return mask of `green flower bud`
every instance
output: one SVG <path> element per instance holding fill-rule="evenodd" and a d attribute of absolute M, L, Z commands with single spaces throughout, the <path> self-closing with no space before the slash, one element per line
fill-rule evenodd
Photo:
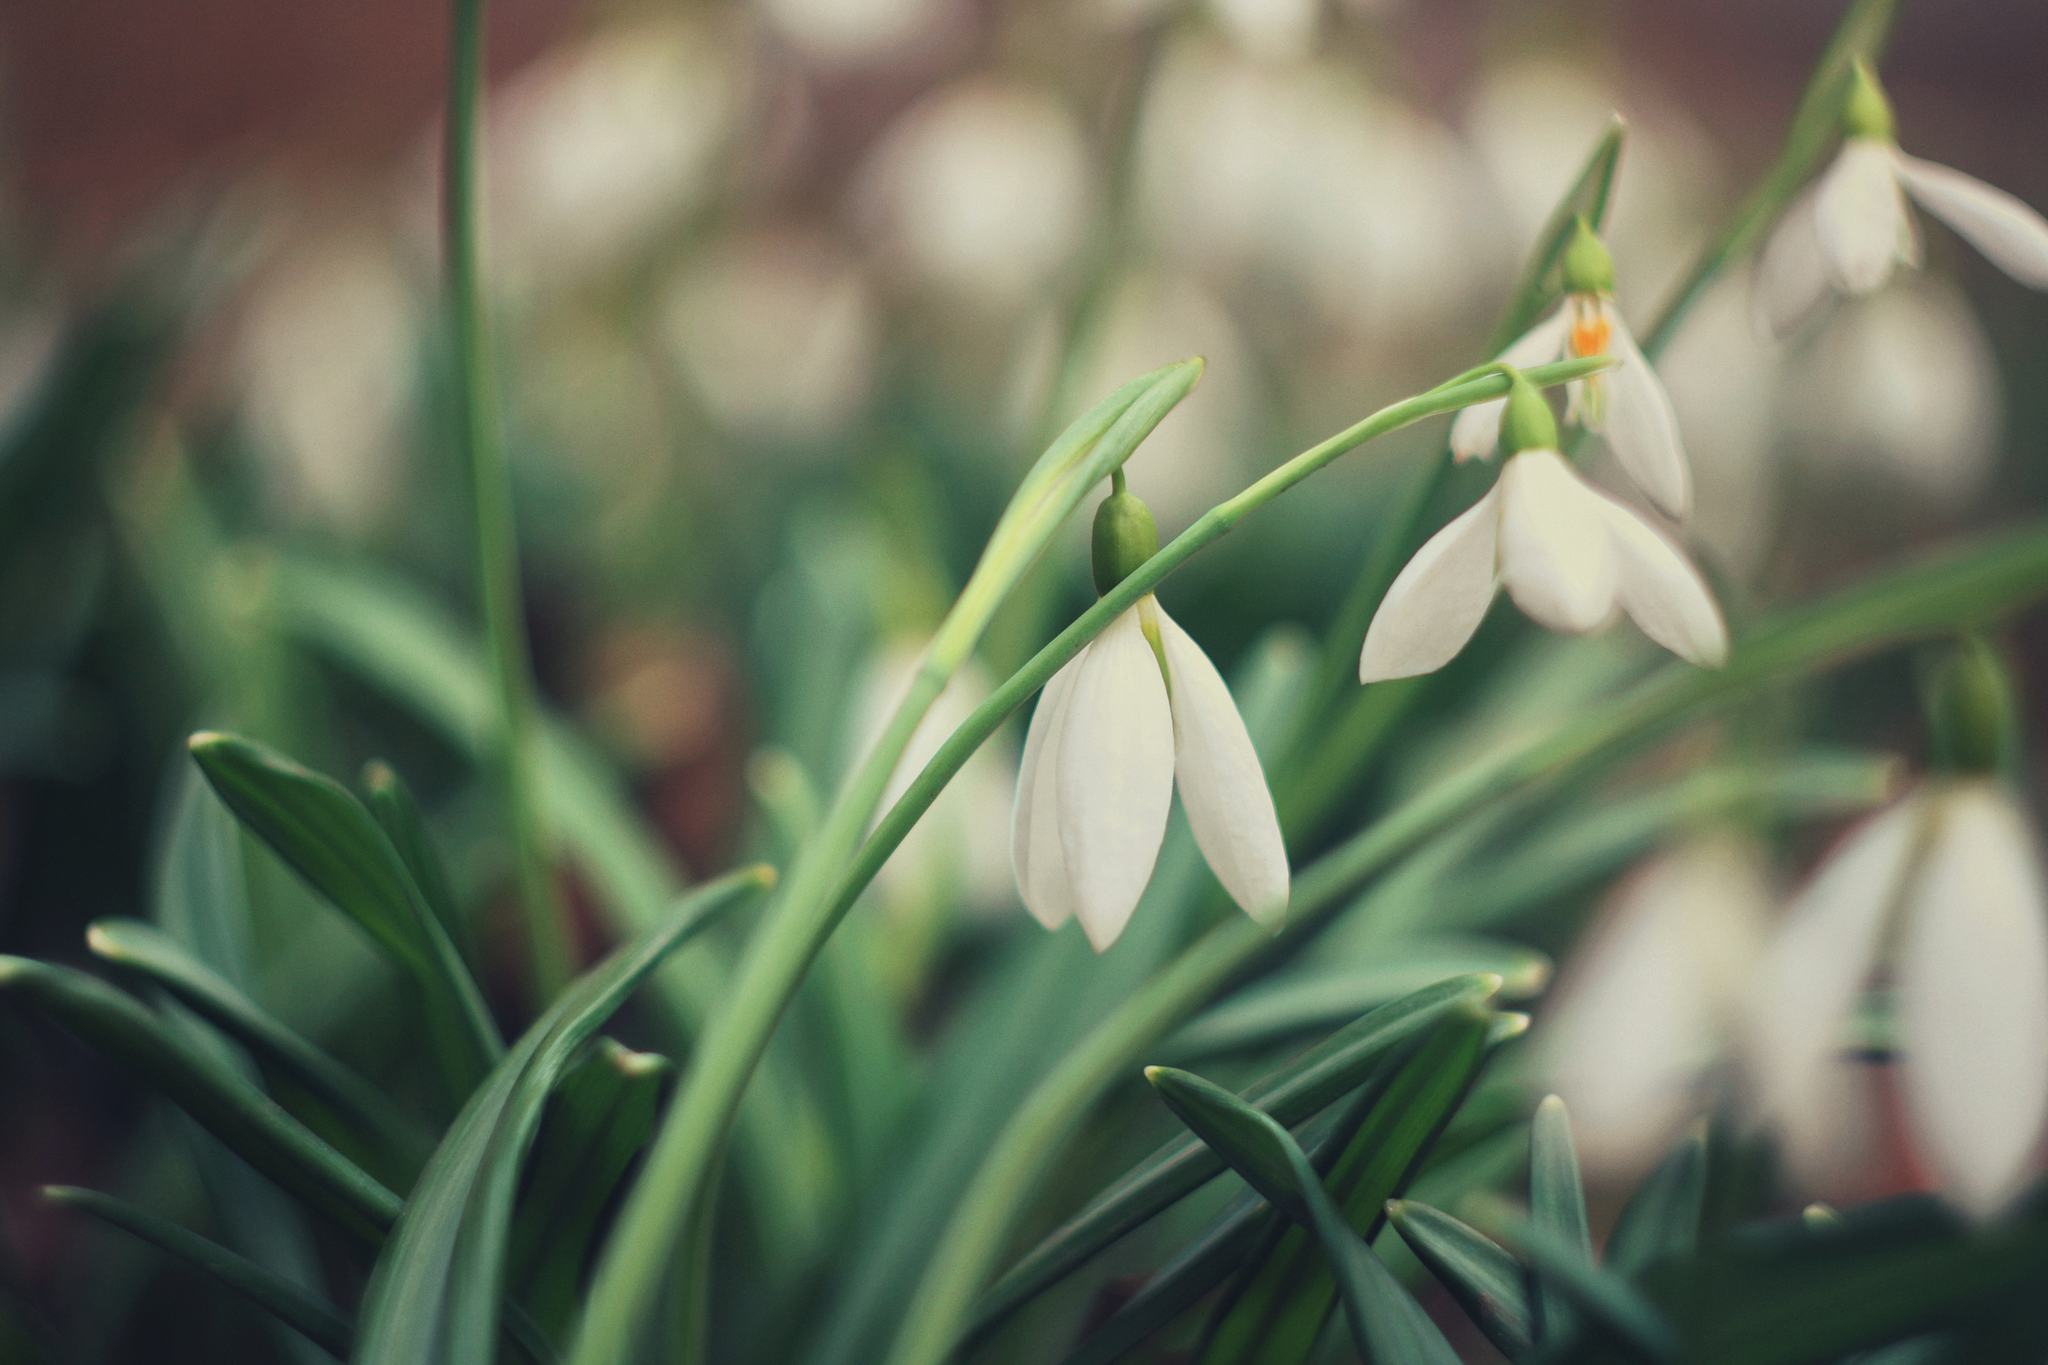
<path fill-rule="evenodd" d="M 1511 454 L 1526 450 L 1557 450 L 1560 444 L 1557 425 L 1549 403 L 1541 391 L 1527 381 L 1519 372 L 1509 371 L 1511 384 L 1507 396 L 1501 429 L 1500 446 L 1504 453 Z"/>
<path fill-rule="evenodd" d="M 1859 59 L 1853 65 L 1845 95 L 1842 113 L 1842 132 L 1845 137 L 1878 139 L 1889 142 L 1895 140 L 1895 121 L 1890 102 L 1874 74 L 1865 62 Z"/>
<path fill-rule="evenodd" d="M 1926 695 L 1935 756 L 1940 766 L 1959 775 L 1996 773 L 2011 749 L 2016 731 L 2016 704 L 2008 676 L 1994 649 L 1981 639 L 1971 638 L 1961 643 L 1929 672 Z"/>
<path fill-rule="evenodd" d="M 1098 506 L 1092 529 L 1092 563 L 1094 582 L 1099 594 L 1107 594 L 1157 551 L 1159 543 L 1156 522 L 1147 505 L 1137 496 L 1126 491 L 1116 491 Z"/>
<path fill-rule="evenodd" d="M 1616 283 L 1612 255 L 1583 215 L 1576 219 L 1573 235 L 1563 255 L 1562 262 L 1563 283 L 1567 292 L 1586 294 L 1611 294 Z"/>

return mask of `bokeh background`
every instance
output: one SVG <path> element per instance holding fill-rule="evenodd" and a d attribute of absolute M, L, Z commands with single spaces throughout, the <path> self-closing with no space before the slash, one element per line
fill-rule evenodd
<path fill-rule="evenodd" d="M 1530 240 L 1612 109 L 1632 128 L 1610 226 L 1624 312 L 1642 322 L 1775 145 L 1838 7 L 1815 0 L 1615 0 L 1611 3 L 1225 0 L 1170 9 L 1146 0 L 765 0 L 744 4 L 500 0 L 492 7 L 487 234 L 536 667 L 544 698 L 607 752 L 683 867 L 718 868 L 754 843 L 749 757 L 770 744 L 827 778 L 857 751 L 905 658 L 954 592 L 1008 490 L 1052 426 L 1137 371 L 1199 352 L 1207 378 L 1130 465 L 1168 533 L 1287 454 L 1382 402 L 1475 363 Z M 440 645 L 470 636 L 469 540 L 438 335 L 437 159 L 446 16 L 413 0 L 282 6 L 262 0 L 0 4 L 0 951 L 81 962 L 86 921 L 140 911 L 190 729 L 229 724 L 339 772 L 381 753 L 415 778 L 479 902 L 503 908 L 505 848 L 472 771 L 460 685 L 423 713 L 346 667 L 306 613 L 359 586 L 418 608 L 389 665 L 433 692 Z M 1663 360 L 1702 487 L 1695 542 L 1736 618 L 1889 564 L 1913 546 L 2038 512 L 2048 485 L 2048 299 L 2021 291 L 1937 230 L 1926 271 L 1783 346 L 1757 338 L 1742 280 L 1722 283 Z M 260 1358 L 270 1339 L 153 1257 L 38 1204 L 37 1184 L 190 1180 L 135 1165 L 166 1116 L 71 1040 L 11 1013 L 0 1027 L 0 1359 Z M 1907 146 L 2047 205 L 2048 11 L 2034 0 L 1906 4 L 1886 71 Z M 1432 426 L 1345 463 L 1179 574 L 1167 596 L 1226 669 L 1278 622 L 1319 627 L 1359 570 L 1393 479 L 1443 439 Z M 1006 846 L 1008 731 L 930 851 L 944 875 L 896 890 L 889 974 L 911 1022 L 943 1018 L 950 981 L 1013 929 Z M 288 1009 L 356 1058 L 402 1053 L 358 944 L 291 907 L 302 891 L 272 868 L 265 952 L 298 964 Z M 1817 735 L 1919 755 L 1922 735 L 1904 663 L 1858 669 L 1803 697 L 1796 723 Z M 1078 533 L 992 634 L 982 663 L 999 678 L 1087 597 Z M 495 1000 L 515 1014 L 527 974 L 511 915 L 485 912 L 480 949 Z M 1457 674 L 1424 714 L 1503 704 L 1500 681 Z M 2024 681 L 2048 666 L 2038 626 L 2010 639 Z M 584 955 L 610 938 L 579 895 Z"/>

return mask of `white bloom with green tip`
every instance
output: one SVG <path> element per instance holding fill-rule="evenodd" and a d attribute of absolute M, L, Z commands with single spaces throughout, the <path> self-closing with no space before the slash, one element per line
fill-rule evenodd
<path fill-rule="evenodd" d="M 1447 663 L 1469 642 L 1501 587 L 1530 618 L 1552 630 L 1579 635 L 1603 629 L 1624 612 L 1654 641 L 1695 664 L 1717 666 L 1726 659 L 1727 633 L 1720 612 L 1705 582 L 1678 546 L 1634 511 L 1582 480 L 1556 449 L 1556 427 L 1541 395 L 1517 375 L 1508 397 L 1503 443 L 1512 450 L 1492 491 L 1424 544 L 1389 588 L 1366 634 L 1360 661 L 1361 683 L 1430 673 Z"/>
<path fill-rule="evenodd" d="M 1862 296 L 1884 287 L 1899 266 L 1917 267 L 1920 257 L 1919 239 L 1909 208 L 1909 200 L 1939 218 L 2015 280 L 2035 289 L 2048 289 L 2048 219 L 2010 194 L 1957 170 L 1905 154 L 1896 144 L 1890 108 L 1870 72 L 1858 67 L 1845 108 L 1843 144 L 1832 164 L 1787 213 L 1766 246 L 1758 269 L 1757 302 L 1760 321 L 1779 335 L 1790 331 L 1832 292 Z"/>
<path fill-rule="evenodd" d="M 1277 931 L 1284 917 L 1291 877 L 1277 816 L 1256 751 L 1223 679 L 1199 647 L 1148 594 L 1124 612 L 1049 680 L 1027 733 L 1013 813 L 1012 857 L 1019 893 L 1029 911 L 1049 929 L 1077 918 L 1095 950 L 1105 951 L 1119 938 L 1152 875 L 1176 785 L 1198 846 L 1224 888 L 1259 924 Z M 1097 585 L 1106 592 L 1157 547 L 1149 512 L 1127 492 L 1105 500 L 1096 520 Z"/>
<path fill-rule="evenodd" d="M 1567 387 L 1567 417 L 1586 429 L 1601 434 L 1628 475 L 1664 513 L 1679 519 L 1688 514 L 1691 498 L 1690 471 L 1673 406 L 1653 366 L 1641 350 L 1613 300 L 1614 273 L 1610 255 L 1583 218 L 1562 262 L 1566 293 L 1562 305 L 1501 352 L 1500 363 L 1519 369 L 1559 360 L 1611 356 L 1616 362 L 1614 369 L 1571 381 Z M 1467 407 L 1454 421 L 1449 442 L 1454 456 L 1461 461 L 1490 456 L 1500 443 L 1506 398 Z"/>

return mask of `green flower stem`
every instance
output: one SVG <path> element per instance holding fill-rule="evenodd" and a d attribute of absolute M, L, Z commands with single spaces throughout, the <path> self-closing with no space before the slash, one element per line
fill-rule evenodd
<path fill-rule="evenodd" d="M 821 947 L 888 856 L 974 750 L 1070 657 L 1174 568 L 1261 506 L 1344 453 L 1387 431 L 1504 394 L 1508 378 L 1496 372 L 1448 383 L 1377 412 L 1287 462 L 1205 516 L 1151 558 L 1035 655 L 957 730 L 863 844 L 860 838 L 910 737 L 1011 586 L 1078 500 L 1122 459 L 1096 455 L 1081 464 L 1054 451 L 1026 480 L 992 536 L 984 559 L 944 621 L 884 735 L 835 800 L 824 822 L 799 857 L 771 921 L 750 945 L 725 1009 L 712 1020 L 601 1261 L 571 1360 L 577 1365 L 609 1365 L 628 1357 L 682 1230 L 690 1225 L 745 1087 L 780 1018 Z M 1100 442 L 1126 455 L 1195 377 L 1162 371 L 1149 406 L 1141 401 Z M 1555 384 L 1605 367 L 1605 360 L 1567 362 L 1526 372 L 1532 382 Z"/>
<path fill-rule="evenodd" d="M 565 914 L 552 876 L 534 784 L 535 696 L 524 624 L 514 512 L 481 285 L 480 234 L 479 110 L 483 77 L 483 0 L 454 0 L 451 42 L 450 92 L 444 153 L 445 232 L 448 302 L 454 355 L 460 444 L 465 456 L 473 502 L 477 583 L 496 686 L 497 726 L 493 756 L 500 780 L 539 998 L 552 998 L 574 970 Z"/>
<path fill-rule="evenodd" d="M 1028 472 L 992 532 L 980 561 L 926 648 L 922 661 L 880 738 L 841 787 L 814 836 L 807 841 L 767 922 L 751 939 L 723 1008 L 709 1020 L 677 1098 L 666 1113 L 643 1169 L 605 1247 L 571 1358 L 580 1365 L 613 1365 L 629 1356 L 685 1232 L 695 1224 L 743 1094 L 785 1009 L 844 913 L 832 894 L 856 850 L 898 762 L 933 702 L 969 655 L 1008 595 L 1078 504 L 1133 452 L 1199 379 L 1203 363 L 1191 360 L 1164 367 L 1124 386 L 1073 423 Z"/>
<path fill-rule="evenodd" d="M 1104 1091 L 1141 1062 L 1144 1051 L 1191 1015 L 1224 984 L 1341 908 L 1358 885 L 1430 836 L 1498 800 L 1542 783 L 1582 777 L 1670 728 L 1766 686 L 1796 680 L 1874 651 L 1989 621 L 2048 597 L 2048 524 L 2035 527 L 1890 574 L 1770 623 L 1739 643 L 1726 669 L 1706 672 L 1675 664 L 1618 701 L 1543 737 L 1456 772 L 1333 849 L 1296 880 L 1287 928 L 1276 940 L 1242 917 L 1225 921 L 1189 947 L 1105 1020 L 1027 1096 L 955 1209 L 889 1359 L 892 1365 L 936 1365 L 948 1357 L 1012 1227 L 1015 1210 L 1058 1155 L 1062 1141 Z"/>

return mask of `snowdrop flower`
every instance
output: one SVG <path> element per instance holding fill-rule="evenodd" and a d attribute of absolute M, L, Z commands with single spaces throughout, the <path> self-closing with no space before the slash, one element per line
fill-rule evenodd
<path fill-rule="evenodd" d="M 1892 110 L 1871 72 L 1859 63 L 1853 72 L 1843 114 L 1843 144 L 1833 163 L 1787 213 L 1762 255 L 1756 298 L 1760 322 L 1781 336 L 1797 325 L 1831 291 L 1854 295 L 1870 294 L 1885 285 L 1899 265 L 1918 266 L 1920 245 L 1908 208 L 1908 198 L 1945 222 L 2015 280 L 2037 289 L 2048 289 L 2048 219 L 2009 194 L 1954 169 L 1907 155 L 1896 144 Z"/>
<path fill-rule="evenodd" d="M 1570 1104 L 1581 1158 L 1590 1167 L 1624 1178 L 1642 1174 L 1711 1100 L 1711 1080 L 1735 1035 L 1749 972 L 1764 943 L 1773 898 L 1767 866 L 1754 842 L 1724 834 L 1699 837 L 1653 860 L 1622 883 L 1572 958 L 1537 1032 L 1545 1082 Z"/>
<path fill-rule="evenodd" d="M 1359 663 L 1362 683 L 1429 673 L 1451 661 L 1476 631 L 1499 587 L 1537 623 L 1566 634 L 1600 631 L 1624 611 L 1653 640 L 1693 663 L 1717 667 L 1726 657 L 1727 637 L 1721 614 L 1702 578 L 1680 549 L 1633 510 L 1584 482 L 1557 451 L 1557 428 L 1543 395 L 1514 373 L 1502 425 L 1502 443 L 1509 453 L 1494 489 L 1424 544 L 1389 588 L 1368 630 Z"/>
<path fill-rule="evenodd" d="M 1196 842 L 1225 889 L 1259 924 L 1277 930 L 1289 895 L 1289 869 L 1275 810 L 1252 742 L 1219 673 L 1198 646 L 1149 594 L 1128 609 L 1052 678 L 1032 719 L 1022 757 L 1012 824 L 1012 859 L 1020 895 L 1030 912 L 1050 930 L 1076 917 L 1098 953 L 1118 939 L 1147 884 L 1163 840 L 1173 789 L 1177 784 Z M 1120 489 L 1102 503 L 1094 524 L 1094 565 L 1098 590 L 1106 593 L 1156 550 L 1157 534 L 1150 511 L 1134 496 Z"/>
<path fill-rule="evenodd" d="M 1800 1148 L 1859 1118 L 1824 1112 L 1841 1104 L 1840 1045 L 1856 1004 L 1872 980 L 1885 971 L 1894 990 L 1905 1119 L 1916 1149 L 1948 1197 L 1972 1216 L 1990 1217 L 2012 1201 L 2032 1167 L 2048 1115 L 2048 889 L 2026 815 L 1995 773 L 2004 721 L 1996 697 L 2004 686 L 1987 654 L 1965 654 L 1951 669 L 1936 708 L 1951 715 L 1950 768 L 1844 838 L 1791 908 L 1755 980 L 1747 1023 L 1756 1097 L 1765 1115 L 1788 1133 L 1796 1166 Z"/>
<path fill-rule="evenodd" d="M 1563 259 L 1565 299 L 1558 309 L 1503 351 L 1499 360 L 1519 369 L 1562 359 L 1608 355 L 1617 361 L 1615 368 L 1569 383 L 1567 418 L 1604 435 L 1620 465 L 1662 511 L 1675 518 L 1684 517 L 1690 502 L 1690 474 L 1670 399 L 1613 302 L 1614 273 L 1611 256 L 1582 217 Z M 1488 457 L 1499 443 L 1505 398 L 1467 408 L 1453 423 L 1450 445 L 1457 460 Z"/>

